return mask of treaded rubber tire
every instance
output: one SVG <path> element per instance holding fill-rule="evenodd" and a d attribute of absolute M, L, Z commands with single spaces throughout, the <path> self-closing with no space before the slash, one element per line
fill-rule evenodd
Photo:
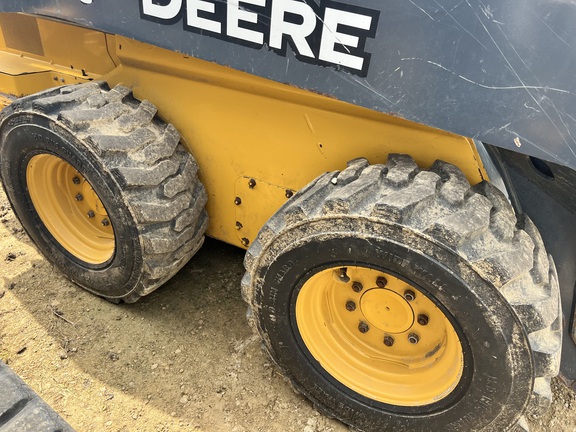
<path fill-rule="evenodd" d="M 2 362 L 0 360 L 0 389 L 2 389 L 0 400 L 0 432 L 73 432 L 73 428 L 48 405 L 21 379 Z"/>
<path fill-rule="evenodd" d="M 151 103 L 134 99 L 130 89 L 118 85 L 111 91 L 105 83 L 93 83 L 60 87 L 19 99 L 3 110 L 0 116 L 0 175 L 9 200 L 23 226 L 42 253 L 74 282 L 88 290 L 111 301 L 133 302 L 148 294 L 168 280 L 196 253 L 203 243 L 208 220 L 205 206 L 207 195 L 197 176 L 198 167 L 196 161 L 180 144 L 180 135 L 174 126 L 163 122 L 156 115 L 157 110 Z M 86 178 L 106 208 L 114 229 L 115 243 L 113 257 L 101 265 L 92 265 L 73 255 L 60 244 L 44 225 L 31 200 L 26 183 L 27 162 L 38 153 L 55 155 L 64 160 Z"/>
<path fill-rule="evenodd" d="M 486 181 L 472 187 L 458 167 L 438 161 L 427 171 L 422 171 L 408 155 L 390 155 L 386 165 L 369 165 L 365 158 L 350 161 L 346 170 L 323 174 L 296 194 L 264 226 L 246 254 L 242 293 L 249 306 L 248 319 L 254 330 L 261 336 L 270 355 L 297 389 L 309 398 L 321 412 L 337 418 L 359 430 L 369 431 L 392 430 L 528 430 L 524 414 L 541 415 L 551 404 L 550 378 L 558 374 L 561 351 L 561 317 L 557 275 L 552 258 L 547 255 L 539 232 L 526 216 L 518 221 L 506 198 Z M 462 328 L 473 353 L 475 369 L 467 372 L 471 383 L 456 402 L 433 412 L 422 406 L 411 410 L 384 404 L 362 397 L 333 379 L 312 356 L 301 339 L 295 320 L 294 304 L 303 281 L 322 266 L 322 260 L 353 265 L 363 259 L 375 265 L 427 282 L 412 268 L 387 260 L 387 248 L 403 252 L 396 255 L 401 259 L 427 261 L 437 268 L 447 267 L 443 277 L 466 281 L 468 291 L 476 301 L 460 304 L 461 293 L 450 286 L 451 296 L 429 284 L 430 295 L 440 299 Z M 476 388 L 487 367 L 503 377 L 498 386 L 506 387 L 487 409 L 481 402 L 488 386 Z M 481 327 L 484 320 L 504 346 L 483 347 Z M 495 364 L 491 356 L 505 355 L 505 361 Z M 477 398 L 475 403 L 466 403 L 469 394 Z M 469 322 L 475 313 L 479 322 Z"/>

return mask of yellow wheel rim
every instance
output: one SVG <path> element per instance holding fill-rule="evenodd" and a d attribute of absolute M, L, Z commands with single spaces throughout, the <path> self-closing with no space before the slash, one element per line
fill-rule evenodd
<path fill-rule="evenodd" d="M 383 403 L 401 406 L 422 406 L 437 402 L 451 393 L 458 384 L 462 375 L 464 363 L 462 346 L 454 328 L 444 313 L 417 288 L 391 275 L 370 268 L 349 266 L 345 268 L 332 268 L 319 272 L 306 281 L 299 292 L 296 303 L 296 322 L 304 343 L 312 355 L 330 375 L 347 387 L 366 397 Z"/>
<path fill-rule="evenodd" d="M 47 154 L 40 154 L 31 158 L 26 168 L 26 178 L 28 190 L 33 204 L 41 220 L 55 239 L 69 252 L 77 258 L 90 264 L 103 264 L 113 256 L 115 248 L 114 231 L 106 210 L 101 201 L 87 180 L 73 167 L 68 163 L 56 156 Z"/>

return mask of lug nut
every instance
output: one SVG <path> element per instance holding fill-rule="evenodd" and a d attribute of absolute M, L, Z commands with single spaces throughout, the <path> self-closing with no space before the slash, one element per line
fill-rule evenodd
<path fill-rule="evenodd" d="M 355 310 L 356 308 L 356 306 L 355 302 L 351 301 L 348 301 L 346 304 L 346 309 L 351 312 Z"/>
<path fill-rule="evenodd" d="M 358 293 L 362 291 L 363 287 L 362 283 L 355 281 L 352 286 L 353 291 Z"/>
<path fill-rule="evenodd" d="M 290 190 L 286 190 L 285 194 L 286 198 L 291 198 L 293 196 L 293 192 Z"/>
<path fill-rule="evenodd" d="M 110 224 L 109 220 L 107 219 L 103 219 L 101 223 L 102 223 L 103 226 L 109 226 Z"/>
<path fill-rule="evenodd" d="M 72 180 L 73 184 L 77 185 L 80 184 L 81 181 L 79 177 L 76 176 L 72 178 Z"/>
<path fill-rule="evenodd" d="M 384 337 L 384 343 L 387 347 L 391 347 L 394 343 L 394 338 L 391 336 L 388 335 Z"/>
<path fill-rule="evenodd" d="M 366 333 L 369 331 L 369 327 L 367 323 L 362 321 L 361 321 L 358 326 L 358 330 L 362 333 Z"/>
<path fill-rule="evenodd" d="M 249 244 L 249 240 L 247 238 L 243 238 L 242 237 L 241 242 L 244 246 L 248 246 Z"/>
<path fill-rule="evenodd" d="M 416 344 L 419 342 L 420 338 L 418 334 L 414 333 L 410 333 L 408 337 L 408 341 L 412 344 Z"/>
<path fill-rule="evenodd" d="M 88 211 L 87 214 L 88 218 L 94 218 L 95 214 L 92 210 Z"/>
<path fill-rule="evenodd" d="M 77 201 L 81 201 L 83 200 L 83 196 L 79 193 L 75 196 L 75 198 Z"/>
<path fill-rule="evenodd" d="M 387 279 L 384 277 L 381 276 L 377 278 L 376 283 L 379 288 L 384 288 L 387 284 Z"/>
<path fill-rule="evenodd" d="M 241 230 L 243 227 L 243 226 L 241 222 L 237 221 L 235 225 L 237 230 Z"/>
<path fill-rule="evenodd" d="M 248 183 L 249 188 L 252 189 L 256 186 L 256 181 L 254 179 L 250 179 Z"/>
<path fill-rule="evenodd" d="M 350 279 L 347 274 L 347 268 L 341 268 L 339 272 L 339 276 L 338 276 L 341 282 L 346 283 L 347 283 L 351 280 Z"/>
<path fill-rule="evenodd" d="M 242 201 L 240 197 L 236 197 L 234 201 L 235 206 L 236 205 L 240 205 L 242 202 Z"/>
<path fill-rule="evenodd" d="M 429 321 L 429 317 L 427 315 L 423 314 L 419 314 L 417 318 L 417 321 L 419 325 L 425 326 L 427 325 Z"/>
<path fill-rule="evenodd" d="M 415 299 L 415 295 L 414 291 L 410 290 L 406 290 L 404 293 L 404 298 L 408 301 L 412 301 Z"/>

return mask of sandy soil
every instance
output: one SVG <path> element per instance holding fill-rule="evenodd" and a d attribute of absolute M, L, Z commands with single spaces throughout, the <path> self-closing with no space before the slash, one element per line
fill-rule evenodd
<path fill-rule="evenodd" d="M 243 251 L 209 240 L 197 256 L 161 289 L 136 304 L 117 306 L 90 295 L 72 284 L 38 254 L 10 210 L 4 192 L 0 193 L 0 358 L 6 362 L 78 431 L 197 431 L 216 432 L 267 431 L 340 432 L 348 428 L 317 413 L 304 398 L 292 391 L 262 350 L 258 339 L 253 337 L 245 319 L 245 306 L 240 297 L 239 286 L 243 271 L 242 263 Z M 556 400 L 550 412 L 541 419 L 530 419 L 531 431 L 576 431 L 576 396 L 556 381 L 554 387 Z"/>

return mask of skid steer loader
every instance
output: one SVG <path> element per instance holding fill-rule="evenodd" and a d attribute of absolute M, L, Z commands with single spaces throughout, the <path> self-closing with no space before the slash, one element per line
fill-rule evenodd
<path fill-rule="evenodd" d="M 559 373 L 569 387 L 576 379 L 576 354 L 573 309 L 576 263 L 574 180 L 576 161 L 576 87 L 572 74 L 576 63 L 576 3 L 567 1 L 475 0 L 352 0 L 344 3 L 328 0 L 5 0 L 0 3 L 0 177 L 18 219 L 41 252 L 76 284 L 113 302 L 133 302 L 155 290 L 179 270 L 201 247 L 205 234 L 247 250 L 241 292 L 248 305 L 248 321 L 283 374 L 320 410 L 360 431 L 486 431 L 527 430 L 526 416 L 544 413 L 551 401 L 550 379 Z"/>

